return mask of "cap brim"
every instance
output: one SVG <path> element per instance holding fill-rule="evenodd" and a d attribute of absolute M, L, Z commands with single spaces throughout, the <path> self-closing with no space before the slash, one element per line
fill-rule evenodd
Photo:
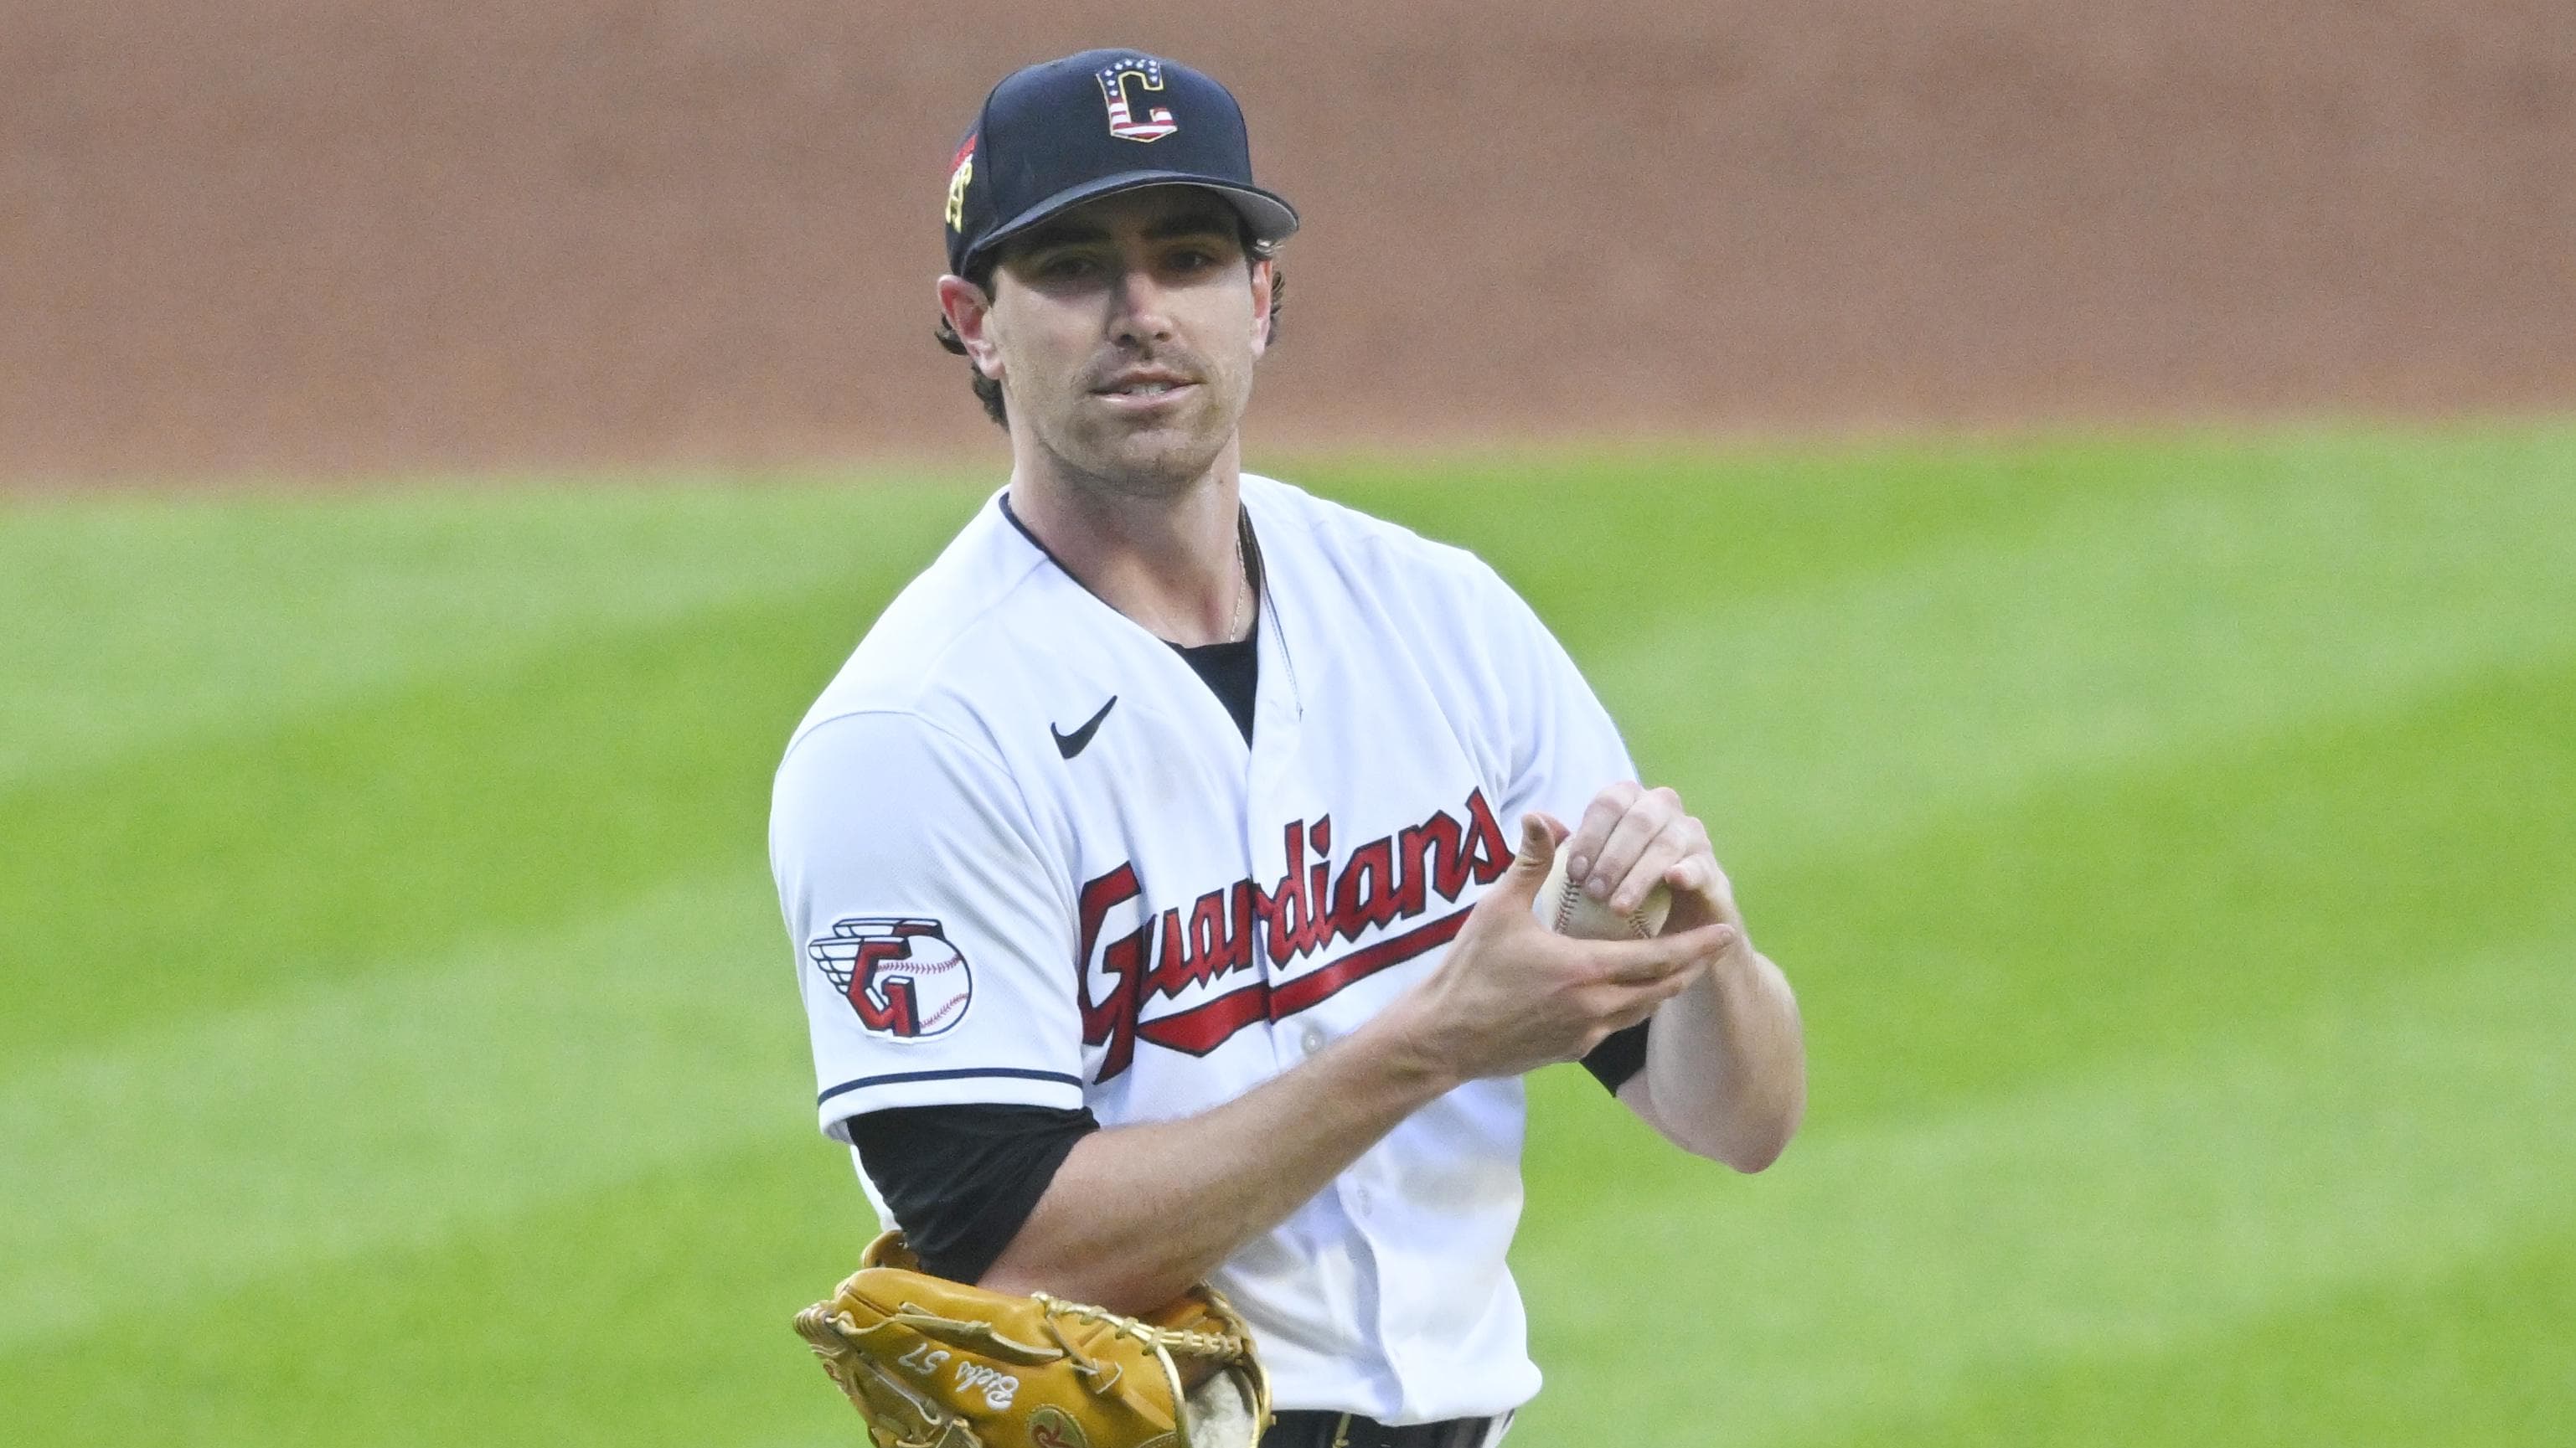
<path fill-rule="evenodd" d="M 1014 236 L 1074 206 L 1113 195 L 1162 186 L 1186 186 L 1217 192 L 1237 209 L 1260 241 L 1276 243 L 1297 232 L 1301 220 L 1289 202 L 1272 193 L 1230 181 L 1171 171 L 1135 171 L 1101 177 L 1055 193 L 990 231 L 965 257 L 969 266 Z"/>

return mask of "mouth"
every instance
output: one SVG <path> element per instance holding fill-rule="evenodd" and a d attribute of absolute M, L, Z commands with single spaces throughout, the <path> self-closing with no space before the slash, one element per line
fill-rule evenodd
<path fill-rule="evenodd" d="M 1196 390 L 1197 383 L 1185 377 L 1162 373 L 1142 373 L 1123 376 L 1102 387 L 1093 389 L 1093 394 L 1121 411 L 1146 412 L 1169 406 Z"/>

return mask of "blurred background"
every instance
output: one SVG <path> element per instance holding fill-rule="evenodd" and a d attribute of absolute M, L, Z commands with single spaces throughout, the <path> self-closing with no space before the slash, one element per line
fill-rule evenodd
<path fill-rule="evenodd" d="M 860 3 L 0 0 L 0 1221 L 0 1441 L 14 1443 L 827 1445 L 861 1435 L 785 1322 L 842 1274 L 872 1229 L 845 1156 L 813 1133 L 804 1032 L 764 854 L 768 780 L 789 728 L 878 611 L 1002 479 L 1008 454 L 929 331 L 947 161 L 987 87 L 1010 67 L 1096 44 L 1138 44 L 1212 71 L 1245 101 L 1260 174 L 1304 210 L 1284 327 L 1249 423 L 1249 465 L 1479 550 L 1534 600 L 1618 716 L 1646 773 L 1693 801 L 1807 1009 L 1814 1079 L 1809 1127 L 1774 1170 L 1746 1179 L 1663 1150 L 1577 1070 L 1537 1076 L 1520 1272 L 1548 1385 L 1512 1444 L 2565 1444 L 2576 1430 L 2576 512 L 2576 12 L 2560 0 L 2138 0 L 2132 4 L 1318 4 L 1181 17 L 1078 3 L 941 11 Z"/>
<path fill-rule="evenodd" d="M 1225 78 L 1248 106 L 1260 173 L 1303 209 L 1288 341 L 1266 373 L 1258 434 L 1285 443 L 1360 433 L 1438 442 L 1564 430 L 1682 432 L 2564 405 L 2576 372 L 2576 18 L 2562 0 L 2142 0 L 2126 6 L 1819 0 L 1784 5 L 1608 0 L 1575 8 L 1466 2 L 1225 8 L 1192 19 L 1088 2 L 936 12 L 846 0 L 447 0 L 11 1 L 0 35 L 0 245 L 0 454 L 20 473 L 813 458 L 975 446 L 984 435 L 948 360 L 927 344 L 948 161 L 990 83 L 1012 66 L 1100 43 L 1156 47 Z"/>

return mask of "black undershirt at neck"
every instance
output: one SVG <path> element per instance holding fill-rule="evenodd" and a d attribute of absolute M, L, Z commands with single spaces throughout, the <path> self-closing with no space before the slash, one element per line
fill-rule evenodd
<path fill-rule="evenodd" d="M 1252 737 L 1258 676 L 1257 633 L 1254 637 L 1193 647 L 1171 645 L 1208 686 L 1231 715 L 1248 745 Z"/>

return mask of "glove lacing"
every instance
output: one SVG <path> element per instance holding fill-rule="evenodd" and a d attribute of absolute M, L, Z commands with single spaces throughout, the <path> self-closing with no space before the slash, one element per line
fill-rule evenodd
<path fill-rule="evenodd" d="M 1071 1366 L 1082 1375 L 1087 1386 L 1097 1394 L 1105 1394 L 1115 1386 L 1124 1368 L 1099 1364 L 1080 1351 L 1056 1324 L 1059 1317 L 1106 1326 L 1116 1335 L 1135 1338 L 1163 1358 L 1167 1371 L 1171 1366 L 1171 1354 L 1228 1365 L 1242 1360 L 1249 1353 L 1249 1345 L 1231 1334 L 1163 1328 L 1096 1306 L 1068 1301 L 1038 1291 L 1030 1295 L 1046 1312 L 1045 1325 Z"/>

